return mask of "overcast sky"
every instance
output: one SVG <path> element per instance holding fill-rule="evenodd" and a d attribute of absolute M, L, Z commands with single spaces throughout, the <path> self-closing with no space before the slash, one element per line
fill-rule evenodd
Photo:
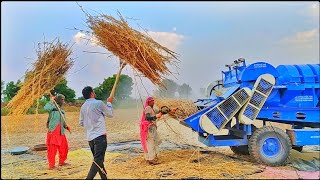
<path fill-rule="evenodd" d="M 138 24 L 148 30 L 149 35 L 161 44 L 180 54 L 180 60 L 179 69 L 171 68 L 172 72 L 180 73 L 170 78 L 179 84 L 186 83 L 192 87 L 195 98 L 200 96 L 199 89 L 205 87 L 211 82 L 221 78 L 221 71 L 225 69 L 224 65 L 229 64 L 240 57 L 245 58 L 248 64 L 260 61 L 264 61 L 276 66 L 280 64 L 312 64 L 319 63 L 319 2 L 311 1 L 307 2 L 79 2 L 91 15 L 99 12 L 116 17 L 117 10 L 121 12 L 124 17 L 133 18 L 128 20 L 130 26 L 140 31 Z M 36 43 L 43 42 L 44 36 L 48 42 L 57 37 L 64 42 L 74 44 L 72 58 L 76 58 L 75 64 L 67 75 L 68 85 L 76 91 L 76 95 L 80 98 L 82 87 L 89 85 L 95 87 L 102 83 L 104 79 L 111 76 L 117 72 L 119 62 L 118 58 L 108 58 L 108 54 L 98 54 L 88 53 L 83 51 L 96 51 L 106 53 L 106 49 L 95 46 L 94 42 L 87 43 L 83 40 L 84 34 L 71 29 L 75 28 L 87 30 L 84 14 L 75 2 L 1 2 L 1 79 L 6 82 L 22 79 L 27 69 L 31 67 L 31 63 L 37 58 L 35 48 Z M 144 98 L 156 87 L 148 80 L 135 77 L 131 68 L 127 66 L 123 72 L 131 77 L 136 85 L 132 96 L 137 98 L 139 91 Z"/>

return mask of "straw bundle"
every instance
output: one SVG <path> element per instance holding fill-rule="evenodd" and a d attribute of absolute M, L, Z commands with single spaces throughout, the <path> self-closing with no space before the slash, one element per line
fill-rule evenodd
<path fill-rule="evenodd" d="M 175 119 L 182 120 L 190 116 L 198 111 L 197 107 L 194 105 L 193 101 L 189 100 L 175 99 L 161 98 L 155 98 L 155 105 L 159 108 L 163 107 L 161 106 L 166 106 L 171 109 L 176 109 L 176 111 L 170 111 L 168 115 Z"/>
<path fill-rule="evenodd" d="M 129 26 L 127 22 L 119 12 L 120 21 L 108 15 L 92 16 L 87 13 L 87 21 L 89 28 L 93 31 L 92 33 L 97 40 L 98 40 L 98 44 L 105 48 L 121 59 L 127 63 L 134 69 L 141 73 L 150 80 L 153 84 L 163 86 L 161 82 L 165 75 L 173 74 L 168 68 L 166 64 L 175 64 L 178 60 L 178 54 L 172 51 L 156 42 L 146 34 L 133 29 Z"/>
<path fill-rule="evenodd" d="M 50 92 L 63 78 L 66 73 L 73 65 L 73 61 L 68 57 L 71 55 L 71 51 L 67 44 L 63 44 L 58 40 L 54 40 L 51 42 L 44 42 L 42 47 L 40 43 L 38 45 L 38 49 L 36 50 L 38 58 L 35 63 L 32 64 L 33 66 L 32 70 L 28 71 L 25 76 L 25 80 L 17 94 L 8 104 L 7 107 L 11 110 L 10 115 L 21 115 L 26 113 L 29 108 L 33 105 L 35 101 L 42 97 L 45 94 Z"/>

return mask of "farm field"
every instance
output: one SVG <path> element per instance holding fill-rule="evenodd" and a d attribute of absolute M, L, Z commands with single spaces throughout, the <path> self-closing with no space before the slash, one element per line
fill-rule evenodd
<path fill-rule="evenodd" d="M 182 126 L 176 120 L 172 119 L 163 120 L 158 122 L 158 132 L 162 140 L 160 157 L 159 157 L 161 165 L 151 166 L 144 161 L 141 147 L 139 143 L 139 124 L 141 111 L 138 107 L 128 109 L 115 109 L 113 118 L 106 119 L 107 125 L 108 145 L 105 163 L 108 174 L 108 178 L 114 179 L 161 178 L 166 178 L 171 179 L 180 178 L 250 178 L 254 179 L 261 178 L 298 178 L 298 172 L 289 166 L 274 168 L 255 163 L 253 159 L 249 156 L 243 155 L 236 155 L 227 147 L 205 147 L 197 141 L 196 134 L 192 132 L 189 128 Z M 22 119 L 18 120 L 11 120 L 9 116 L 2 116 L 1 119 L 1 177 L 6 179 L 17 178 L 41 178 L 73 179 L 77 178 L 84 179 L 88 172 L 92 162 L 92 157 L 91 153 L 88 149 L 88 145 L 83 128 L 78 125 L 79 111 L 75 112 L 67 112 L 67 121 L 72 129 L 72 134 L 66 132 L 69 145 L 68 161 L 72 166 L 61 167 L 51 170 L 47 170 L 46 151 L 32 151 L 33 147 L 38 144 L 45 144 L 46 132 L 45 124 L 49 114 L 27 115 Z M 16 146 L 26 146 L 31 149 L 25 154 L 12 156 L 4 151 Z M 298 158 L 311 159 L 320 155 L 314 152 L 308 152 L 300 153 L 292 150 L 292 160 Z M 318 177 L 319 172 L 311 172 L 308 174 L 301 173 L 299 177 Z M 257 121 L 257 126 L 262 125 Z M 97 173 L 96 178 L 101 178 Z"/>

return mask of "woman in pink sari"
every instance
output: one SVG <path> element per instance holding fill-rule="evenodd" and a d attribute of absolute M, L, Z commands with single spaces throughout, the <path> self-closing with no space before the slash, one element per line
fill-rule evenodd
<path fill-rule="evenodd" d="M 157 114 L 153 108 L 154 104 L 154 100 L 152 97 L 148 97 L 145 102 L 144 106 L 144 110 L 141 118 L 140 125 L 140 138 L 142 147 L 145 154 L 145 158 L 147 162 L 151 165 L 154 165 L 159 164 L 157 160 L 157 156 L 159 152 L 159 147 L 158 147 L 160 143 L 157 133 L 156 119 L 161 117 L 161 113 Z"/>

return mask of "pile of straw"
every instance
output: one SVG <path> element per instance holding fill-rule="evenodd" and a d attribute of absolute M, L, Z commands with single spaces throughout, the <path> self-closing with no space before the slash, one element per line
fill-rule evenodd
<path fill-rule="evenodd" d="M 155 166 L 151 166 L 145 162 L 143 155 L 126 159 L 123 155 L 124 162 L 121 161 L 121 157 L 117 157 L 118 161 L 109 161 L 105 164 L 108 168 L 108 173 L 111 179 L 115 179 L 119 178 L 126 179 L 219 179 L 223 178 L 228 179 L 245 179 L 250 176 L 248 175 L 263 171 L 263 167 L 255 165 L 251 162 L 234 159 L 217 152 L 208 152 L 208 154 L 203 154 L 196 150 L 186 149 L 188 150 L 163 150 L 159 155 L 159 160 L 160 164 Z"/>
<path fill-rule="evenodd" d="M 166 106 L 171 109 L 176 109 L 176 111 L 170 111 L 169 114 L 172 118 L 179 120 L 183 120 L 188 117 L 197 112 L 198 112 L 198 108 L 194 105 L 193 101 L 189 100 L 176 99 L 162 98 L 155 98 L 155 105 L 159 108 L 163 107 L 161 106 Z"/>
<path fill-rule="evenodd" d="M 178 150 L 174 151 L 164 150 L 159 155 L 160 164 L 155 166 L 151 166 L 145 162 L 143 154 L 133 155 L 129 153 L 124 154 L 116 152 L 106 152 L 105 166 L 108 174 L 108 178 L 113 179 L 201 179 L 248 179 L 253 174 L 263 171 L 263 166 L 256 165 L 248 161 L 243 161 L 240 159 L 233 159 L 221 153 L 212 151 L 207 154 L 203 154 L 198 151 L 188 149 L 186 150 Z M 62 166 L 57 168 L 57 170 L 48 170 L 45 158 L 41 159 L 38 159 L 39 156 L 30 155 L 28 159 L 16 156 L 6 157 L 9 155 L 3 155 L 4 163 L 7 159 L 16 162 L 12 165 L 3 164 L 1 168 L 1 174 L 4 179 L 17 179 L 21 178 L 36 179 L 85 179 L 92 161 L 92 156 L 90 150 L 79 149 L 74 151 L 69 151 L 68 160 L 73 166 Z M 268 178 L 263 176 L 262 176 L 258 178 Z M 98 173 L 96 177 L 99 177 Z"/>
<path fill-rule="evenodd" d="M 33 65 L 31 70 L 26 72 L 25 79 L 21 87 L 16 96 L 9 102 L 7 106 L 10 110 L 10 115 L 21 115 L 26 113 L 27 111 L 35 102 L 37 100 L 54 88 L 63 78 L 66 73 L 73 65 L 73 61 L 69 57 L 71 54 L 71 50 L 68 46 L 68 44 L 64 44 L 56 39 L 51 42 L 38 43 L 38 49 L 36 50 L 38 58 L 35 63 L 31 64 Z"/>
<path fill-rule="evenodd" d="M 111 52 L 127 63 L 134 69 L 141 73 L 150 80 L 153 84 L 163 86 L 162 81 L 166 75 L 172 74 L 172 72 L 168 69 L 167 64 L 171 64 L 175 65 L 178 61 L 178 54 L 161 45 L 155 41 L 145 33 L 140 32 L 131 28 L 119 12 L 120 21 L 111 16 L 103 14 L 99 16 L 92 16 L 86 13 L 87 17 L 87 23 L 89 27 L 92 31 L 93 36 L 98 40 L 98 44 Z"/>

